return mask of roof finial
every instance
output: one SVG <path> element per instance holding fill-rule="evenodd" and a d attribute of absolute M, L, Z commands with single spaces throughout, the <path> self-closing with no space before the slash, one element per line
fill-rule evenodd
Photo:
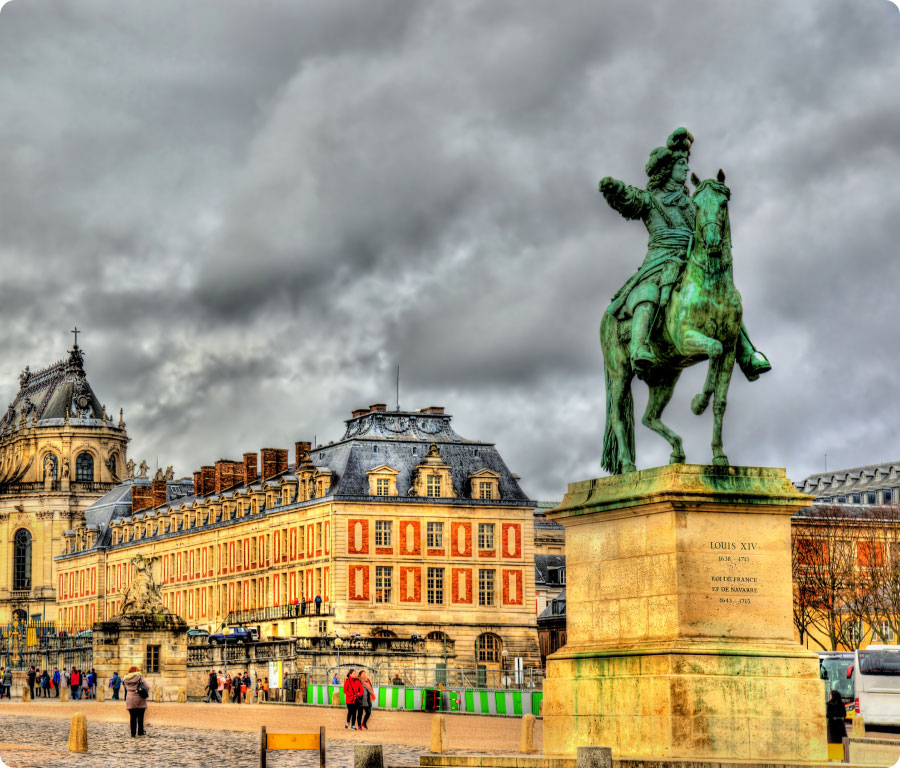
<path fill-rule="evenodd" d="M 74 346 L 76 348 L 78 348 L 78 335 L 80 332 L 76 325 L 70 332 L 74 334 L 75 339 Z"/>

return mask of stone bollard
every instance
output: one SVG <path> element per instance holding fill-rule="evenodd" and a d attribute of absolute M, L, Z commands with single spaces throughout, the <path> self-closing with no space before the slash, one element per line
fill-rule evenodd
<path fill-rule="evenodd" d="M 263 703 L 265 700 L 265 691 L 261 689 L 257 693 L 257 703 Z"/>
<path fill-rule="evenodd" d="M 442 753 L 446 752 L 448 748 L 447 737 L 446 720 L 444 716 L 440 714 L 435 714 L 432 718 L 431 728 L 430 751 L 433 753 Z"/>
<path fill-rule="evenodd" d="M 576 768 L 612 768 L 612 753 L 611 748 L 606 747 L 588 746 L 580 746 L 576 748 Z"/>
<path fill-rule="evenodd" d="M 21 698 L 23 702 L 31 701 L 30 690 L 25 683 L 22 688 L 22 694 Z"/>
<path fill-rule="evenodd" d="M 866 735 L 864 718 L 857 714 L 852 721 L 852 735 L 854 738 L 863 737 Z"/>
<path fill-rule="evenodd" d="M 186 703 L 187 699 L 185 687 L 182 686 L 178 688 L 177 695 L 177 703 Z"/>
<path fill-rule="evenodd" d="M 332 698 L 331 702 L 333 706 L 340 706 L 340 695 L 339 691 L 335 690 L 332 694 Z"/>
<path fill-rule="evenodd" d="M 104 702 L 105 696 L 105 691 L 103 687 L 98 684 L 98 685 L 95 691 L 95 701 L 99 703 Z"/>
<path fill-rule="evenodd" d="M 521 728 L 520 751 L 523 754 L 532 754 L 537 752 L 534 742 L 534 728 L 536 720 L 535 716 L 531 714 L 525 714 L 522 719 Z"/>
<path fill-rule="evenodd" d="M 381 744 L 356 744 L 354 747 L 354 768 L 384 768 L 383 757 L 383 749 Z"/>
<path fill-rule="evenodd" d="M 59 700 L 62 702 L 66 702 L 70 701 L 70 687 L 66 685 L 62 685 L 60 689 L 60 693 Z"/>
<path fill-rule="evenodd" d="M 87 731 L 86 718 L 84 714 L 76 713 L 72 718 L 70 729 L 68 748 L 69 752 L 88 752 Z"/>

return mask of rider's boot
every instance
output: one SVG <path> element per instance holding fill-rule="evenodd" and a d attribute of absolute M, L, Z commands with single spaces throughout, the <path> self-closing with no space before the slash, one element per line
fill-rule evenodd
<path fill-rule="evenodd" d="M 656 360 L 647 342 L 650 334 L 652 324 L 656 311 L 655 305 L 650 301 L 641 303 L 633 310 L 630 349 L 630 360 L 637 376 L 642 379 Z"/>
<path fill-rule="evenodd" d="M 736 356 L 739 367 L 749 381 L 755 381 L 764 373 L 770 371 L 772 366 L 765 355 L 752 344 L 745 325 L 742 321 L 741 331 L 737 343 Z"/>

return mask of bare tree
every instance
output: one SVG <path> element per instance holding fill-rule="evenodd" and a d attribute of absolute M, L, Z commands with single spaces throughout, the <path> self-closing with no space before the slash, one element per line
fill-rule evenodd
<path fill-rule="evenodd" d="M 857 619 L 862 621 L 872 629 L 873 638 L 885 642 L 893 642 L 900 634 L 900 507 L 892 504 L 872 509 L 862 515 L 858 528 L 856 594 L 853 610 Z"/>

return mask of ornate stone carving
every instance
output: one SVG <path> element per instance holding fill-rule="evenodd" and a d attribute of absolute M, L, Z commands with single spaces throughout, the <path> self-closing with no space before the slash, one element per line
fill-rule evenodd
<path fill-rule="evenodd" d="M 170 613 L 163 601 L 159 588 L 153 577 L 153 563 L 157 558 L 147 559 L 138 553 L 131 561 L 134 571 L 134 576 L 126 588 L 122 605 L 121 616 L 165 615 Z"/>
<path fill-rule="evenodd" d="M 138 479 L 148 479 L 148 471 L 149 467 L 146 460 L 142 460 L 139 466 L 138 471 Z"/>

